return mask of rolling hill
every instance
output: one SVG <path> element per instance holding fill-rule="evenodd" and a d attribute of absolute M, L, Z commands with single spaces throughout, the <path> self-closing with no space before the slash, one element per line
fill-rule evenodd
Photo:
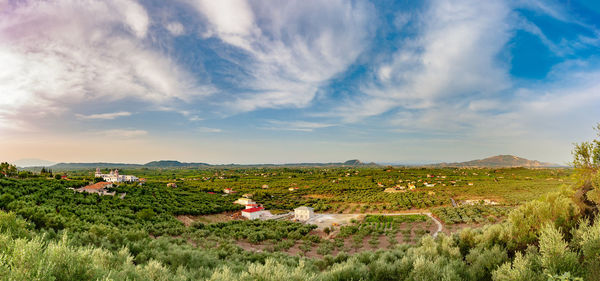
<path fill-rule="evenodd" d="M 509 167 L 518 167 L 535 168 L 554 167 L 558 167 L 562 166 L 557 164 L 551 163 L 542 162 L 535 160 L 530 160 L 523 158 L 511 155 L 498 155 L 483 159 L 452 163 L 441 163 L 432 165 L 430 166 L 437 167 L 488 167 L 492 168 Z"/>
<path fill-rule="evenodd" d="M 337 166 L 375 166 L 378 164 L 372 163 L 364 163 L 355 159 L 343 162 L 323 163 L 297 163 L 275 164 L 221 164 L 217 165 L 205 163 L 188 163 L 171 160 L 166 160 L 154 161 L 144 164 L 112 163 L 101 162 L 83 163 L 59 163 L 46 166 L 47 167 L 57 171 L 66 170 L 92 169 L 97 168 L 122 169 L 129 168 L 167 168 L 171 169 L 184 168 L 200 168 L 223 167 L 306 167 Z M 31 166 L 24 169 L 33 171 L 42 167 L 40 166 Z"/>

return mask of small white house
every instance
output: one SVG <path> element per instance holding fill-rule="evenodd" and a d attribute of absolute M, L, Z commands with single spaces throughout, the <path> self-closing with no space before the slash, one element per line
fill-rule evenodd
<path fill-rule="evenodd" d="M 236 204 L 244 205 L 245 206 L 249 204 L 255 204 L 255 203 L 252 199 L 246 198 L 240 198 L 233 202 Z"/>
<path fill-rule="evenodd" d="M 294 210 L 294 219 L 302 221 L 306 221 L 316 216 L 314 214 L 314 209 L 310 207 L 302 206 L 303 207 L 299 207 Z"/>
<path fill-rule="evenodd" d="M 250 208 L 242 210 L 241 213 L 243 217 L 245 217 L 250 220 L 259 219 L 265 212 L 264 208 L 262 207 L 253 207 L 255 208 Z"/>

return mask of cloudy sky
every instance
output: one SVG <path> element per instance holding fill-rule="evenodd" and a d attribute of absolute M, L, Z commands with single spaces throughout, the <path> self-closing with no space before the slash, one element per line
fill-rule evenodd
<path fill-rule="evenodd" d="M 161 159 L 218 163 L 265 163 L 342 161 L 356 158 L 366 161 L 405 163 L 470 160 L 503 153 L 562 164 L 569 161 L 572 143 L 594 138 L 593 125 L 600 121 L 600 2 L 592 0 L 488 0 L 368 1 L 321 0 L 286 1 L 206 0 L 141 1 L 129 0 L 56 0 L 50 1 L 0 0 L 0 161 L 35 158 L 57 161 L 114 161 L 139 163 Z"/>

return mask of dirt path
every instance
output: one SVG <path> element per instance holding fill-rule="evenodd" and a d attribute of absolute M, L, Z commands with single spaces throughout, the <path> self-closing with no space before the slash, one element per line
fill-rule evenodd
<path fill-rule="evenodd" d="M 437 225 L 437 230 L 433 235 L 433 237 L 437 237 L 438 233 L 442 231 L 443 230 L 443 226 L 441 222 L 439 220 L 432 216 L 432 213 L 428 212 L 417 212 L 413 213 L 398 213 L 384 214 L 387 215 L 425 215 L 431 218 Z"/>

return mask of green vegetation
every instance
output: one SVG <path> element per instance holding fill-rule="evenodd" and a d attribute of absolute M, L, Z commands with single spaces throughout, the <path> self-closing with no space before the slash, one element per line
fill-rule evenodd
<path fill-rule="evenodd" d="M 423 222 L 428 220 L 427 216 L 423 215 L 407 215 L 397 216 L 375 215 L 367 215 L 364 220 L 365 223 L 391 223 L 414 222 Z"/>
<path fill-rule="evenodd" d="M 181 235 L 185 230 L 183 224 L 176 220 L 174 215 L 183 214 L 200 215 L 242 209 L 240 205 L 232 204 L 233 198 L 210 194 L 203 192 L 191 192 L 184 189 L 174 189 L 155 184 L 148 184 L 142 188 L 131 185 L 123 185 L 113 189 L 119 193 L 127 194 L 122 200 L 117 196 L 100 196 L 95 194 L 79 193 L 71 189 L 87 185 L 84 181 L 64 180 L 29 179 L 21 180 L 7 178 L 0 178 L 0 208 L 8 211 L 12 211 L 33 223 L 38 228 L 57 230 L 68 229 L 77 232 L 89 230 L 93 225 L 100 225 L 122 229 L 143 229 L 154 235 Z"/>
<path fill-rule="evenodd" d="M 502 169 L 448 168 L 358 167 L 323 167 L 289 168 L 274 167 L 270 168 L 190 168 L 168 169 L 132 168 L 121 170 L 121 174 L 132 174 L 147 179 L 148 184 L 165 185 L 170 182 L 177 183 L 177 189 L 195 193 L 206 192 L 222 193 L 224 188 L 231 188 L 240 194 L 253 194 L 253 199 L 262 204 L 268 209 L 289 210 L 303 205 L 313 207 L 317 212 L 352 213 L 394 212 L 413 209 L 423 209 L 451 205 L 450 197 L 459 200 L 477 198 L 490 199 L 506 205 L 517 205 L 523 202 L 535 199 L 542 195 L 555 190 L 564 184 L 571 183 L 571 169 L 541 169 L 507 168 Z M 74 180 L 93 181 L 93 169 L 88 170 L 60 170 Z M 397 186 L 406 188 L 402 192 L 388 193 L 383 191 L 388 188 Z M 407 186 L 415 184 L 415 189 L 410 190 Z M 432 187 L 425 186 L 425 182 L 436 185 Z"/>
<path fill-rule="evenodd" d="M 469 223 L 493 223 L 505 217 L 509 213 L 510 209 L 509 207 L 501 206 L 473 205 L 465 205 L 467 206 L 453 207 L 440 207 L 432 209 L 432 213 L 446 224 Z"/>
<path fill-rule="evenodd" d="M 575 181 L 568 181 L 569 169 L 451 169 L 335 168 L 207 170 L 189 169 L 139 170 L 148 180 L 146 185 L 123 184 L 112 189 L 118 193 L 127 193 L 125 197 L 78 193 L 73 190 L 94 180 L 89 172 L 68 172 L 70 180 L 56 179 L 47 174 L 18 179 L 19 172 L 0 179 L 0 280 L 492 280 L 497 281 L 596 280 L 600 274 L 600 217 L 598 213 L 600 182 L 600 141 L 577 144 L 574 151 Z M 243 207 L 231 203 L 238 196 L 224 196 L 219 192 L 226 187 L 232 187 L 240 193 L 252 193 L 255 201 L 287 210 L 301 204 L 314 206 L 322 210 L 363 210 L 367 212 L 385 212 L 409 208 L 436 207 L 433 214 L 451 223 L 500 221 L 476 229 L 466 228 L 450 235 L 441 234 L 434 238 L 427 233 L 428 218 L 423 216 L 391 216 L 369 215 L 363 220 L 331 230 L 332 240 L 315 235 L 313 226 L 286 221 L 231 221 L 205 224 L 196 222 L 187 227 L 174 217 L 178 215 L 204 215 L 238 210 Z M 450 207 L 449 197 L 457 199 L 486 198 L 504 203 L 512 207 L 481 205 Z M 418 184 L 414 192 L 383 193 L 385 187 L 411 182 L 422 183 L 426 179 L 437 184 L 434 188 Z M 166 188 L 166 182 L 177 182 L 178 188 Z M 373 251 L 358 252 L 366 246 Z M 294 252 L 300 255 L 289 255 L 280 251 Z M 299 190 L 289 191 L 291 186 L 297 186 Z"/>
<path fill-rule="evenodd" d="M 13 176 L 17 175 L 17 171 L 18 173 L 16 166 L 5 162 L 1 162 L 3 163 L 0 163 L 0 176 Z"/>

